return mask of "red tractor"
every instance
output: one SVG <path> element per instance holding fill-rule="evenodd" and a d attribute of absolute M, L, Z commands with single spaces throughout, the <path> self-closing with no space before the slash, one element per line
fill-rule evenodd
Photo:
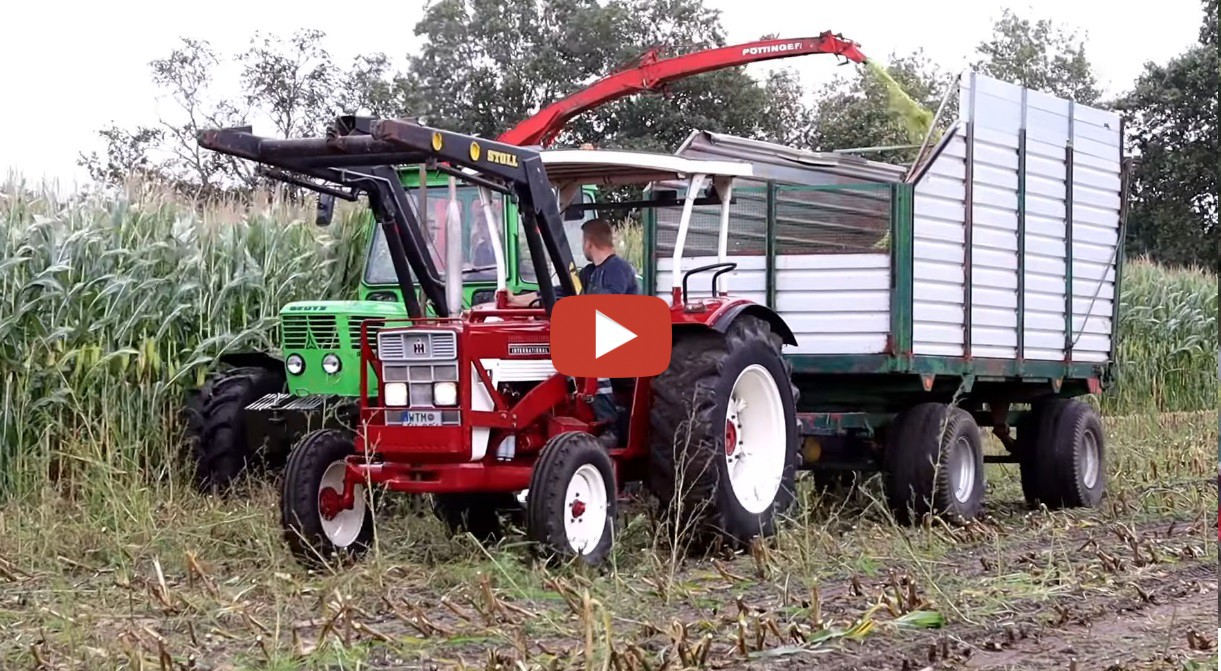
<path fill-rule="evenodd" d="M 670 368 L 655 378 L 614 381 L 623 406 L 620 446 L 607 450 L 596 437 L 603 429 L 590 408 L 597 380 L 571 378 L 555 371 L 550 358 L 550 316 L 558 298 L 554 287 L 542 281 L 538 303 L 528 308 L 509 308 L 502 289 L 494 303 L 463 312 L 443 305 L 444 318 L 426 317 L 420 304 L 409 305 L 406 322 L 362 325 L 362 376 L 374 375 L 376 394 L 362 400 L 359 425 L 350 431 L 322 430 L 308 434 L 291 450 L 283 485 L 282 524 L 295 557 L 307 564 L 364 553 L 373 535 L 370 489 L 434 495 L 462 514 L 462 527 L 484 537 L 497 535 L 502 512 L 524 512 L 526 533 L 544 553 L 598 564 L 612 549 L 619 491 L 627 482 L 644 481 L 675 531 L 697 547 L 718 539 L 739 546 L 771 533 L 793 500 L 794 476 L 800 460 L 796 394 L 781 347 L 796 341 L 782 319 L 766 307 L 716 291 L 719 276 L 734 269 L 732 262 L 679 271 L 683 245 L 695 205 L 720 204 L 720 256 L 724 258 L 733 180 L 753 175 L 749 163 L 693 160 L 671 155 L 587 150 L 543 152 L 423 126 L 412 121 L 340 117 L 326 139 L 282 140 L 256 137 L 246 128 L 209 131 L 200 138 L 203 146 L 366 193 L 375 216 L 385 229 L 404 296 L 414 296 L 412 275 L 429 273 L 431 260 L 420 244 L 418 214 L 388 166 L 426 162 L 468 183 L 517 199 L 532 264 L 539 277 L 553 276 L 562 295 L 577 295 L 576 267 L 560 216 L 582 184 L 617 185 L 685 181 L 683 198 L 621 203 L 617 207 L 682 207 L 669 309 L 673 338 Z M 691 275 L 712 270 L 713 299 L 687 300 L 687 285 Z M 490 231 L 498 246 L 502 232 Z M 494 255 L 503 267 L 503 249 Z"/>

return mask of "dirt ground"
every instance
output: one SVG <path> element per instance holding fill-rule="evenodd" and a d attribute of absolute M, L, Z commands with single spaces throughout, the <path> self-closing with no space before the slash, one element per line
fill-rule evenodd
<path fill-rule="evenodd" d="M 969 526 L 897 526 L 881 507 L 875 481 L 852 493 L 818 497 L 803 485 L 803 499 L 778 537 L 744 555 L 687 559 L 670 552 L 641 505 L 626 510 L 612 562 L 602 570 L 540 566 L 517 535 L 487 549 L 468 538 L 450 539 L 418 503 L 399 503 L 379 521 L 377 549 L 363 563 L 332 573 L 308 573 L 292 562 L 278 534 L 274 485 L 263 484 L 223 501 L 177 492 L 126 491 L 102 502 L 50 498 L 35 505 L 0 509 L 0 669 L 589 669 L 627 671 L 671 669 L 1099 669 L 1209 669 L 1217 667 L 1217 498 L 1212 450 L 1217 444 L 1216 416 L 1206 414 L 1108 420 L 1109 495 L 1098 509 L 1052 512 L 1023 507 L 1015 467 L 989 466 L 987 515 Z"/>

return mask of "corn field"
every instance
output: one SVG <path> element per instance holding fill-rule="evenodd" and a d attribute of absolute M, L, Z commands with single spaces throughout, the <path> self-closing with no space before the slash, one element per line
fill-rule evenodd
<path fill-rule="evenodd" d="M 168 486 L 181 471 L 179 410 L 186 390 L 200 383 L 216 355 L 244 348 L 271 348 L 279 307 L 292 300 L 351 297 L 359 277 L 367 236 L 358 209 L 343 210 L 329 229 L 312 225 L 313 210 L 269 195 L 248 211 L 231 202 L 212 202 L 197 208 L 154 187 L 133 186 L 121 197 L 85 196 L 64 201 L 11 180 L 0 189 L 0 494 L 32 494 L 50 486 L 71 499 L 87 499 L 113 487 Z M 1124 275 L 1119 384 L 1102 399 L 1106 411 L 1117 413 L 1215 408 L 1217 403 L 1217 281 L 1201 271 L 1168 271 L 1146 262 L 1130 262 Z M 624 255 L 639 267 L 642 256 L 639 228 L 626 230 L 619 241 Z"/>

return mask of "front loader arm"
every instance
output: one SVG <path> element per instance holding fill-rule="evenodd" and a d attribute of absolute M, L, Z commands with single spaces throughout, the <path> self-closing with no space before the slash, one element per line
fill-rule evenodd
<path fill-rule="evenodd" d="M 421 288 L 440 316 L 448 316 L 443 284 L 429 254 L 422 231 L 396 173 L 390 166 L 421 161 L 426 156 L 418 152 L 406 152 L 394 145 L 376 139 L 342 123 L 342 119 L 331 128 L 326 138 L 284 139 L 261 137 L 253 134 L 250 126 L 207 130 L 198 133 L 198 143 L 204 148 L 278 168 L 290 172 L 268 171 L 267 176 L 321 190 L 317 185 L 305 184 L 288 173 L 296 173 L 346 186 L 368 194 L 371 207 L 386 236 L 399 286 L 410 316 L 424 316 L 416 300 L 412 275 L 420 282 Z"/>
<path fill-rule="evenodd" d="M 631 94 L 644 91 L 657 91 L 674 81 L 704 73 L 763 61 L 812 54 L 833 54 L 857 63 L 864 63 L 866 59 L 856 43 L 827 31 L 815 37 L 763 40 L 711 49 L 658 60 L 656 50 L 648 52 L 637 65 L 608 76 L 581 90 L 553 103 L 499 136 L 499 142 L 522 146 L 550 144 L 569 120 L 582 113 Z"/>
<path fill-rule="evenodd" d="M 539 291 L 545 309 L 550 310 L 556 299 L 553 287 L 543 279 L 550 276 L 547 257 L 557 270 L 561 290 L 567 295 L 575 294 L 577 270 L 567 239 L 558 205 L 540 155 L 537 151 L 500 142 L 429 127 L 410 120 L 369 120 L 372 138 L 410 152 L 423 152 L 430 159 L 443 162 L 493 177 L 509 185 L 518 198 L 527 243 L 540 285 Z"/>

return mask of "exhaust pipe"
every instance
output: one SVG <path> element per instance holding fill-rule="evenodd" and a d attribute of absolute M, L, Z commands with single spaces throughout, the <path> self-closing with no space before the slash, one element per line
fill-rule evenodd
<path fill-rule="evenodd" d="M 451 175 L 449 179 L 449 204 L 446 220 L 446 274 L 446 296 L 449 315 L 454 318 L 461 313 L 462 307 L 463 286 L 462 279 L 462 229 L 461 212 L 458 204 L 456 179 Z"/>

